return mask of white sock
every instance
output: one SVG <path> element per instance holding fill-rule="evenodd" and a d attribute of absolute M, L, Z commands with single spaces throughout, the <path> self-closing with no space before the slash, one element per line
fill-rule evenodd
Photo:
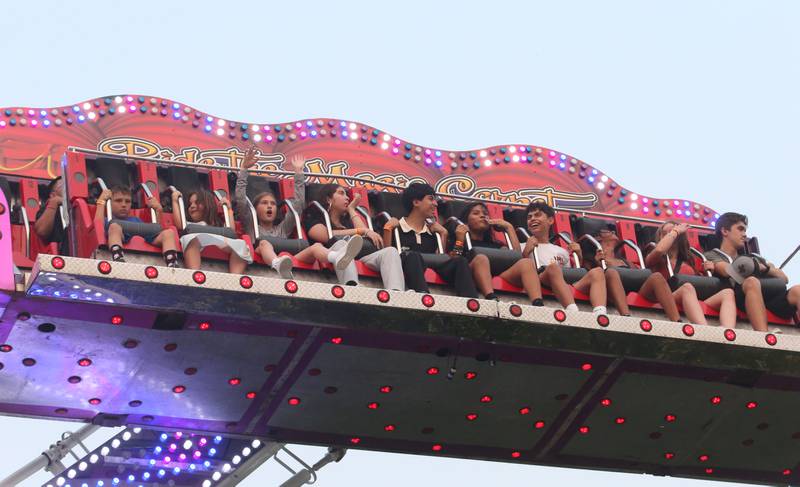
<path fill-rule="evenodd" d="M 567 311 L 578 311 L 579 309 L 575 303 L 574 303 L 567 305 L 564 309 Z"/>
<path fill-rule="evenodd" d="M 607 314 L 607 310 L 606 306 L 598 306 L 593 308 L 593 313 L 598 315 L 601 314 Z"/>
<path fill-rule="evenodd" d="M 337 258 L 341 255 L 341 251 L 337 250 L 335 251 L 329 251 L 327 258 L 327 260 L 331 263 L 335 263 Z"/>

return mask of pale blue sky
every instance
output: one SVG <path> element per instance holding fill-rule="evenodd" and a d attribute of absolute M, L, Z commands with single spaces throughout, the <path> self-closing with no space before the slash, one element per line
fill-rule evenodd
<path fill-rule="evenodd" d="M 799 181 L 800 31 L 796 28 L 800 6 L 796 1 L 619 1 L 495 2 L 398 2 L 389 7 L 375 2 L 134 2 L 15 2 L 4 5 L 0 23 L 0 106 L 56 106 L 109 94 L 134 93 L 167 97 L 227 119 L 262 123 L 331 116 L 367 123 L 418 144 L 447 149 L 468 149 L 506 143 L 543 145 L 584 159 L 641 195 L 694 199 L 722 211 L 738 210 L 751 216 L 750 234 L 759 235 L 764 255 L 780 263 L 800 241 L 793 194 Z M 342 463 L 322 470 L 320 486 L 515 485 L 534 483 L 545 486 L 590 482 L 594 485 L 687 485 L 685 480 L 394 455 L 351 452 Z M 33 457 L 63 429 L 66 424 L 1 418 L 0 478 Z M 286 478 L 273 465 L 252 476 L 243 486 L 276 485 Z M 800 282 L 800 257 L 786 269 L 793 283 Z"/>

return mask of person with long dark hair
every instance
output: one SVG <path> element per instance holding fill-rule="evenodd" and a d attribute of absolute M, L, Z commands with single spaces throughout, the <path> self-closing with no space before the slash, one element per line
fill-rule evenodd
<path fill-rule="evenodd" d="M 218 248 L 229 255 L 229 272 L 239 274 L 243 273 L 248 263 L 253 262 L 249 247 L 242 239 L 231 238 L 217 233 L 194 232 L 184 234 L 180 239 L 185 267 L 189 269 L 199 269 L 201 264 L 201 252 L 204 247 L 213 246 Z M 223 227 L 223 221 L 217 213 L 217 206 L 213 195 L 207 190 L 201 189 L 188 193 L 187 223 L 212 227 Z M 179 191 L 173 190 L 171 195 L 174 221 L 178 228 L 184 228 L 178 200 L 182 195 Z M 235 222 L 232 211 L 229 215 L 230 229 L 235 232 Z M 226 207 L 230 210 L 229 203 Z"/>
<path fill-rule="evenodd" d="M 689 226 L 685 223 L 680 223 L 674 220 L 668 220 L 661 225 L 656 234 L 656 246 L 647 255 L 645 259 L 645 265 L 655 272 L 659 272 L 666 278 L 670 277 L 667 265 L 671 265 L 674 274 L 698 275 L 691 265 L 690 247 L 686 233 Z M 704 325 L 707 321 L 699 301 L 695 288 L 689 283 L 684 283 L 672 292 L 673 297 L 678 305 L 682 307 L 687 317 L 692 323 Z M 728 288 L 718 292 L 704 301 L 707 306 L 720 312 L 720 324 L 727 328 L 734 328 L 736 324 L 736 305 L 733 290 Z M 709 271 L 714 265 L 710 262 L 706 262 L 704 268 Z"/>
<path fill-rule="evenodd" d="M 476 286 L 481 293 L 488 299 L 496 299 L 492 283 L 492 277 L 496 275 L 513 285 L 524 289 L 533 306 L 543 306 L 541 286 L 532 258 L 521 258 L 506 268 L 493 273 L 489 259 L 486 255 L 473 252 L 466 252 L 469 263 Z M 455 242 L 464 242 L 468 233 L 473 249 L 482 247 L 487 248 L 500 249 L 506 247 L 493 239 L 492 230 L 495 228 L 504 230 L 511 240 L 512 250 L 521 251 L 521 247 L 512 225 L 504 220 L 500 219 L 490 219 L 488 209 L 484 203 L 474 202 L 467 205 L 461 214 L 459 219 L 462 223 L 455 228 L 455 237 L 450 246 L 452 252 L 460 255 L 464 254 L 462 246 L 458 246 Z"/>
<path fill-rule="evenodd" d="M 361 195 L 357 193 L 351 201 L 342 185 L 332 183 L 323 185 L 317 192 L 315 200 L 327 211 L 331 226 L 333 237 L 330 243 L 335 246 L 340 242 L 362 237 L 374 247 L 374 251 L 360 257 L 359 261 L 372 270 L 380 273 L 385 289 L 405 291 L 404 276 L 399 252 L 395 247 L 384 246 L 381 236 L 370 229 L 356 210 Z M 317 244 L 328 244 L 329 240 L 324 217 L 316 206 L 309 206 L 304 213 L 303 224 L 309 239 Z M 358 274 L 355 266 L 348 266 L 343 271 L 345 281 L 358 284 Z"/>
<path fill-rule="evenodd" d="M 270 191 L 265 191 L 256 195 L 253 201 L 260 238 L 255 239 L 254 222 L 248 211 L 246 190 L 249 173 L 248 169 L 254 166 L 257 160 L 256 153 L 257 148 L 253 144 L 245 153 L 241 168 L 237 175 L 235 195 L 239 217 L 244 233 L 248 234 L 265 264 L 269 265 L 284 279 L 293 278 L 293 263 L 289 255 L 278 256 L 268 237 L 288 238 L 297 226 L 293 213 L 287 213 L 283 219 L 279 218 L 278 205 L 276 195 Z M 355 270 L 352 260 L 359 251 L 362 243 L 359 237 L 329 250 L 320 243 L 313 243 L 293 256 L 302 263 L 312 264 L 316 261 L 323 263 L 332 263 L 342 284 L 350 281 L 342 275 L 345 269 Z M 287 201 L 297 213 L 304 212 L 306 187 L 306 177 L 304 172 L 305 158 L 298 154 L 293 157 L 290 162 L 294 170 L 294 197 Z"/>

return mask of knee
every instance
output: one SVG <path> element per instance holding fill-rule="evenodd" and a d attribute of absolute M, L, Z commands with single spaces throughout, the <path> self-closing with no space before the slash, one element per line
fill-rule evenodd
<path fill-rule="evenodd" d="M 684 283 L 679 289 L 680 292 L 685 296 L 696 296 L 696 291 L 694 287 L 689 283 Z"/>
<path fill-rule="evenodd" d="M 118 223 L 114 222 L 113 222 L 109 224 L 108 229 L 108 233 L 111 234 L 122 234 L 122 228 Z"/>
<path fill-rule="evenodd" d="M 605 277 L 608 282 L 621 281 L 620 275 L 618 271 L 613 268 L 609 268 L 605 270 Z M 597 270 L 601 269 L 600 268 L 596 268 L 589 272 L 591 272 Z"/>
<path fill-rule="evenodd" d="M 598 267 L 591 269 L 588 273 L 588 275 L 593 282 L 600 281 L 605 279 L 604 273 L 602 269 Z"/>
<path fill-rule="evenodd" d="M 798 285 L 791 287 L 788 291 L 787 295 L 787 299 L 796 304 L 796 303 L 800 302 L 800 285 Z"/>
<path fill-rule="evenodd" d="M 168 228 L 161 231 L 160 234 L 163 238 L 167 239 L 174 242 L 178 239 L 176 231 L 172 228 Z"/>
<path fill-rule="evenodd" d="M 760 292 L 761 288 L 761 283 L 756 277 L 750 276 L 745 279 L 742 284 L 742 288 L 745 293 L 754 292 Z"/>
<path fill-rule="evenodd" d="M 260 240 L 258 244 L 257 250 L 260 252 L 265 252 L 271 250 L 272 250 L 272 245 L 266 240 Z"/>
<path fill-rule="evenodd" d="M 475 266 L 482 267 L 488 267 L 490 264 L 489 260 L 487 256 L 483 254 L 476 254 L 472 260 L 472 264 Z"/>
<path fill-rule="evenodd" d="M 667 281 L 665 277 L 659 272 L 654 272 L 648 279 L 653 283 L 656 285 L 666 285 Z"/>
<path fill-rule="evenodd" d="M 552 277 L 554 276 L 558 276 L 562 274 L 561 268 L 562 267 L 557 264 L 558 263 L 552 262 L 546 266 L 544 271 L 542 272 Z"/>
<path fill-rule="evenodd" d="M 524 259 L 519 260 L 516 265 L 519 266 L 520 270 L 524 273 L 534 272 L 535 270 L 534 263 L 532 259 L 526 258 L 522 258 Z"/>
<path fill-rule="evenodd" d="M 732 288 L 727 288 L 720 291 L 720 295 L 723 301 L 731 301 L 731 302 L 735 301 L 735 294 Z"/>

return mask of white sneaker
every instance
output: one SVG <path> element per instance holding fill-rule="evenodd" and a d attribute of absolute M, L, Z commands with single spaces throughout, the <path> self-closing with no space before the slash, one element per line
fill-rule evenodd
<path fill-rule="evenodd" d="M 354 235 L 348 240 L 344 249 L 335 251 L 338 255 L 331 259 L 335 269 L 340 271 L 345 269 L 353 260 L 360 251 L 363 245 L 363 241 L 362 237 L 358 235 Z"/>
<path fill-rule="evenodd" d="M 280 256 L 273 260 L 272 264 L 272 268 L 278 273 L 281 278 L 286 279 L 293 279 L 293 263 L 290 257 L 286 256 Z"/>

